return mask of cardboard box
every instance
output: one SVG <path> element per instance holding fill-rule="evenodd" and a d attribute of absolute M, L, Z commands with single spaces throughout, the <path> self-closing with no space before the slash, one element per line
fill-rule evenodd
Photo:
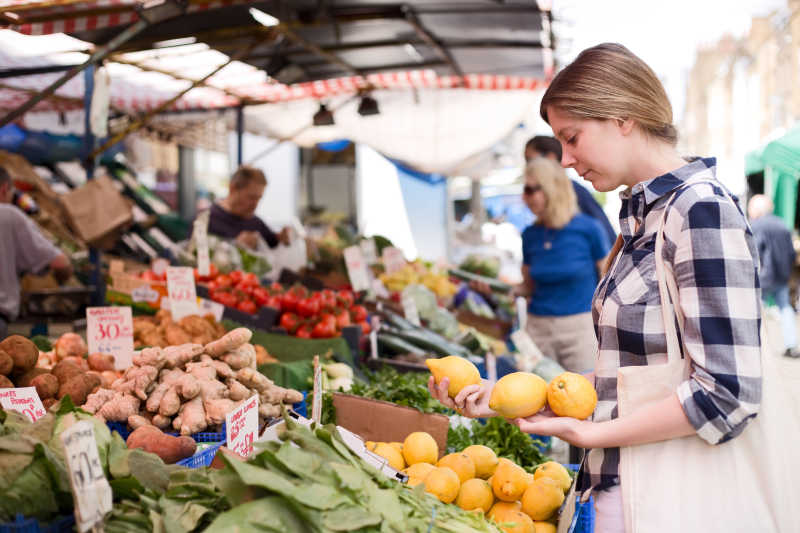
<path fill-rule="evenodd" d="M 366 440 L 388 442 L 403 442 L 407 435 L 416 431 L 426 431 L 436 440 L 441 456 L 446 450 L 449 421 L 447 416 L 440 414 L 425 414 L 415 409 L 387 402 L 334 392 L 333 401 L 336 412 L 336 421 L 337 425 L 349 430 Z"/>
<path fill-rule="evenodd" d="M 122 229 L 133 221 L 132 209 L 129 203 L 115 187 L 110 179 L 104 175 L 90 181 L 62 197 L 62 203 L 70 223 L 80 237 L 85 241 L 102 249 L 114 244 L 118 236 L 115 232 Z"/>

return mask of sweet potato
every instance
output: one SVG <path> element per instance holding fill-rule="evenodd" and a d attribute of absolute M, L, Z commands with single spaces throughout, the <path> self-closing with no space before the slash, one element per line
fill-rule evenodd
<path fill-rule="evenodd" d="M 84 370 L 80 368 L 77 364 L 70 360 L 64 360 L 66 361 L 61 361 L 54 366 L 51 373 L 56 376 L 60 384 L 63 384 L 76 375 L 83 374 Z"/>
<path fill-rule="evenodd" d="M 0 375 L 0 388 L 14 388 L 14 384 L 4 375 Z"/>
<path fill-rule="evenodd" d="M 10 355 L 4 351 L 0 350 L 0 375 L 6 375 L 10 374 L 13 368 L 14 362 Z"/>
<path fill-rule="evenodd" d="M 114 370 L 115 359 L 113 355 L 101 353 L 92 353 L 87 358 L 89 369 L 100 372 L 105 371 Z"/>
<path fill-rule="evenodd" d="M 22 374 L 35 367 L 39 354 L 39 350 L 33 342 L 23 336 L 17 335 L 11 335 L 0 342 L 0 349 L 8 354 L 13 359 L 13 373 L 18 374 Z"/>
<path fill-rule="evenodd" d="M 58 399 L 62 399 L 65 395 L 69 395 L 75 405 L 82 405 L 86 402 L 88 395 L 100 386 L 100 380 L 97 375 L 85 373 L 81 373 L 72 377 L 61 385 L 58 391 Z"/>
<path fill-rule="evenodd" d="M 37 376 L 30 381 L 30 386 L 35 387 L 38 395 L 42 400 L 55 397 L 59 391 L 59 383 L 57 378 L 51 373 L 46 373 Z"/>
<path fill-rule="evenodd" d="M 126 442 L 129 449 L 140 449 L 158 455 L 165 463 L 170 464 L 176 463 L 182 459 L 192 456 L 196 450 L 196 442 L 190 437 L 176 437 L 164 434 L 161 430 L 151 425 L 147 425 L 135 429 L 129 436 Z"/>

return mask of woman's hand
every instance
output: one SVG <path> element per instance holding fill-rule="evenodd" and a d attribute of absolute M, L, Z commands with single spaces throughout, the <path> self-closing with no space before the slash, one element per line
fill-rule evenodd
<path fill-rule="evenodd" d="M 588 420 L 580 420 L 569 417 L 557 417 L 547 406 L 545 409 L 530 417 L 525 418 L 509 419 L 509 422 L 517 426 L 525 433 L 556 437 L 574 446 L 582 448 L 591 448 L 596 446 L 592 439 L 596 424 Z"/>
<path fill-rule="evenodd" d="M 463 388 L 455 398 L 450 398 L 448 394 L 449 379 L 444 377 L 437 386 L 432 375 L 428 382 L 428 388 L 431 396 L 444 405 L 459 412 L 459 414 L 472 418 L 482 418 L 495 416 L 498 414 L 488 407 L 492 386 L 484 379 L 480 385 L 470 385 Z"/>

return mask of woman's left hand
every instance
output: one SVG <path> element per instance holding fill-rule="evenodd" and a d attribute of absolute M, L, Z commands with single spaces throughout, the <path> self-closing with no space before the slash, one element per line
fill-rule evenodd
<path fill-rule="evenodd" d="M 525 433 L 556 437 L 574 446 L 582 448 L 589 448 L 593 447 L 591 436 L 596 423 L 588 420 L 579 420 L 574 418 L 557 416 L 548 408 L 546 408 L 535 415 L 525 418 L 509 419 L 509 422 L 517 426 Z"/>

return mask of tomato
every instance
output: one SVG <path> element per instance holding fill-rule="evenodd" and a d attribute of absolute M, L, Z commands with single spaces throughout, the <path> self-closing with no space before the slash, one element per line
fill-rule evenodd
<path fill-rule="evenodd" d="M 351 325 L 350 315 L 347 311 L 343 310 L 337 313 L 335 317 L 336 319 L 337 329 L 341 330 L 344 327 Z"/>
<path fill-rule="evenodd" d="M 228 307 L 237 307 L 238 301 L 235 295 L 231 294 L 233 293 L 219 291 L 215 294 L 218 296 L 216 301 Z"/>
<path fill-rule="evenodd" d="M 280 309 L 280 298 L 276 296 L 270 295 L 266 300 L 262 306 L 269 307 L 276 309 Z"/>
<path fill-rule="evenodd" d="M 258 286 L 253 288 L 251 293 L 254 300 L 259 306 L 265 306 L 268 299 L 273 298 L 266 289 L 262 287 Z"/>
<path fill-rule="evenodd" d="M 235 307 L 241 311 L 251 314 L 255 314 L 257 311 L 257 307 L 254 301 L 248 300 L 243 300 Z"/>
<path fill-rule="evenodd" d="M 354 302 L 354 296 L 352 292 L 348 290 L 339 290 L 337 296 L 339 302 L 346 308 L 353 306 Z"/>
<path fill-rule="evenodd" d="M 219 288 L 219 284 L 216 280 L 212 280 L 207 283 L 207 287 L 209 291 L 209 293 L 211 293 L 215 291 Z"/>
<path fill-rule="evenodd" d="M 309 325 L 303 325 L 295 331 L 295 336 L 299 338 L 304 338 L 308 339 L 312 338 L 312 327 Z"/>
<path fill-rule="evenodd" d="M 238 270 L 233 270 L 229 275 L 233 283 L 233 284 L 237 284 L 242 280 L 243 276 L 243 275 L 242 271 Z"/>
<path fill-rule="evenodd" d="M 296 310 L 299 315 L 305 317 L 310 317 L 316 315 L 320 310 L 318 301 L 317 301 L 312 298 L 305 298 L 297 302 Z"/>
<path fill-rule="evenodd" d="M 279 296 L 280 302 L 280 307 L 281 311 L 286 312 L 292 312 L 296 310 L 298 302 L 298 298 L 293 292 L 287 292 Z"/>
<path fill-rule="evenodd" d="M 269 291 L 270 290 L 277 293 L 281 293 L 285 292 L 283 287 L 280 283 L 276 282 L 272 282 L 269 287 Z"/>
<path fill-rule="evenodd" d="M 298 316 L 293 313 L 284 313 L 281 317 L 279 322 L 279 326 L 287 330 L 290 334 L 294 334 L 300 325 L 300 321 Z"/>
<path fill-rule="evenodd" d="M 240 291 L 245 294 L 250 295 L 252 295 L 253 291 L 255 287 L 252 285 L 245 283 L 243 279 L 234 286 L 235 290 Z"/>
<path fill-rule="evenodd" d="M 232 287 L 234 283 L 229 275 L 221 275 L 216 278 L 217 285 L 221 288 Z"/>
<path fill-rule="evenodd" d="M 253 272 L 248 272 L 243 275 L 241 282 L 251 286 L 257 286 L 261 284 L 257 276 Z"/>
<path fill-rule="evenodd" d="M 371 332 L 371 328 L 367 321 L 360 321 L 356 324 L 361 327 L 362 334 L 365 336 L 370 334 L 369 333 Z"/>
<path fill-rule="evenodd" d="M 316 324 L 314 326 L 311 332 L 311 336 L 314 338 L 328 338 L 336 336 L 336 323 L 334 318 L 332 322 L 328 320 L 322 320 Z"/>
<path fill-rule="evenodd" d="M 353 322 L 361 322 L 366 320 L 367 316 L 367 311 L 365 307 L 361 305 L 355 305 L 350 307 L 350 312 Z"/>

